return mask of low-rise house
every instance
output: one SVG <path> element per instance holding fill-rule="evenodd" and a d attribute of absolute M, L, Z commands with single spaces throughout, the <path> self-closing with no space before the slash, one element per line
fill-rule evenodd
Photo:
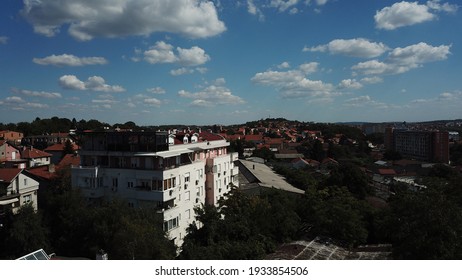
<path fill-rule="evenodd" d="M 39 183 L 26 174 L 22 169 L 10 168 L 2 168 L 0 171 L 0 216 L 10 209 L 15 213 L 19 210 L 20 206 L 30 203 L 36 211 L 38 209 L 37 196 L 37 192 L 39 188 Z"/>
<path fill-rule="evenodd" d="M 20 158 L 20 153 L 19 149 L 9 143 L 5 140 L 0 140 L 0 163 L 3 163 L 7 161 L 11 161 Z"/>
<path fill-rule="evenodd" d="M 21 158 L 26 160 L 28 161 L 27 166 L 28 167 L 33 167 L 43 165 L 47 165 L 51 163 L 51 158 L 52 154 L 43 151 L 32 147 L 24 147 L 22 151 L 21 152 Z"/>
<path fill-rule="evenodd" d="M 13 142 L 13 143 L 17 144 L 21 143 L 21 141 L 24 135 L 20 132 L 6 130 L 4 131 L 0 131 L 0 139 Z"/>
<path fill-rule="evenodd" d="M 65 143 L 58 143 L 53 145 L 52 145 L 45 149 L 44 151 L 51 154 L 51 163 L 56 164 L 58 164 L 64 156 L 65 150 Z M 78 150 L 79 146 L 71 142 L 72 147 L 74 151 Z"/>

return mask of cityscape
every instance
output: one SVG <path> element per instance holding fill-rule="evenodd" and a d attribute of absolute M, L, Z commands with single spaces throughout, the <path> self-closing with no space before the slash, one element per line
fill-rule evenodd
<path fill-rule="evenodd" d="M 62 260 L 347 260 L 462 259 L 462 115 L 462 83 L 462 48 L 460 4 L 453 0 L 380 1 L 296 0 L 180 0 L 174 1 L 150 0 L 88 1 L 83 0 L 4 0 L 0 12 L 0 224 L 0 260 L 37 259 Z"/>
<path fill-rule="evenodd" d="M 445 252 L 444 247 L 454 245 L 462 218 L 458 202 L 462 172 L 462 120 L 454 120 L 414 123 L 366 123 L 342 124 L 291 121 L 283 118 L 257 120 L 238 125 L 186 126 L 137 126 L 133 121 L 112 125 L 94 120 L 87 121 L 54 117 L 15 124 L 1 124 L 0 212 L 3 253 L 2 258 L 91 259 L 378 259 L 457 259 L 460 251 Z M 415 234 L 424 234 L 419 244 L 415 244 Z M 43 134 L 33 133 L 43 129 L 49 130 Z M 85 225 L 91 225 L 95 229 L 88 231 Z M 455 231 L 453 239 L 445 236 Z M 440 215 L 449 215 L 447 219 L 439 219 Z M 26 226 L 27 232 L 19 231 Z"/>

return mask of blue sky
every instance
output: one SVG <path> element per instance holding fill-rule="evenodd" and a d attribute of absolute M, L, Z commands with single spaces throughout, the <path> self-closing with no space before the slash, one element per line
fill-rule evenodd
<path fill-rule="evenodd" d="M 240 1 L 152 0 L 23 0 L 2 0 L 0 13 L 0 123 L 19 122 L 54 116 L 81 119 L 97 119 L 111 124 L 132 121 L 140 125 L 181 124 L 235 124 L 268 117 L 282 117 L 293 120 L 322 122 L 371 121 L 416 121 L 462 118 L 462 20 L 459 2 L 454 0 L 407 1 L 363 0 L 244 0 Z"/>

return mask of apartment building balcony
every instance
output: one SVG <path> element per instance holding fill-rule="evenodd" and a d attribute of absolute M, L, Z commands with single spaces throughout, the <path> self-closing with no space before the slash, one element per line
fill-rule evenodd
<path fill-rule="evenodd" d="M 101 198 L 105 196 L 105 188 L 103 187 L 81 187 L 82 194 L 84 197 L 91 198 Z"/>
<path fill-rule="evenodd" d="M 155 211 L 159 214 L 170 214 L 170 213 L 175 211 L 178 210 L 178 207 L 175 201 L 175 199 L 171 199 L 171 200 L 166 201 Z"/>
<path fill-rule="evenodd" d="M 149 187 L 141 186 L 136 186 L 135 191 L 136 199 L 142 200 L 161 201 L 166 201 L 164 202 L 171 200 L 175 198 L 177 190 L 175 190 L 175 188 L 168 189 L 164 191 L 165 190 L 156 190 Z"/>

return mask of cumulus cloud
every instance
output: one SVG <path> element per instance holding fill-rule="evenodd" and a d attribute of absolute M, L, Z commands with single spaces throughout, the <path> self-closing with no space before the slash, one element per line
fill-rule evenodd
<path fill-rule="evenodd" d="M 42 65 L 67 66 L 74 66 L 97 65 L 103 65 L 109 63 L 106 59 L 102 57 L 78 57 L 74 55 L 66 54 L 60 55 L 52 55 L 47 57 L 41 58 L 34 58 L 33 61 L 34 63 Z"/>
<path fill-rule="evenodd" d="M 162 103 L 163 102 L 156 98 L 147 98 L 143 100 L 145 104 L 156 107 L 159 107 Z"/>
<path fill-rule="evenodd" d="M 98 76 L 93 76 L 88 78 L 86 82 L 79 80 L 75 75 L 64 75 L 59 78 L 59 83 L 64 89 L 79 90 L 87 90 L 103 92 L 122 92 L 126 90 L 118 85 L 108 85 L 102 77 Z"/>
<path fill-rule="evenodd" d="M 287 62 L 283 62 L 277 66 L 279 69 L 283 69 L 290 68 L 290 64 Z"/>
<path fill-rule="evenodd" d="M 50 107 L 46 104 L 32 102 L 28 102 L 26 101 L 22 98 L 18 96 L 11 96 L 6 98 L 5 99 L 5 100 L 0 102 L 1 105 L 6 104 L 12 108 L 10 109 L 17 110 L 37 109 L 46 108 Z"/>
<path fill-rule="evenodd" d="M 9 38 L 5 36 L 0 36 L 0 44 L 7 44 L 8 42 L 8 40 Z"/>
<path fill-rule="evenodd" d="M 200 90 L 196 92 L 189 92 L 181 89 L 178 93 L 179 96 L 185 98 L 194 99 L 190 105 L 195 106 L 202 106 L 223 105 L 227 104 L 231 105 L 242 104 L 246 102 L 240 97 L 232 94 L 231 90 L 225 87 L 225 78 L 221 78 L 216 80 L 213 84 L 207 85 Z"/>
<path fill-rule="evenodd" d="M 283 12 L 290 8 L 298 4 L 299 0 L 271 0 L 270 4 L 268 5 L 271 7 L 277 8 L 280 12 Z"/>
<path fill-rule="evenodd" d="M 396 48 L 389 53 L 385 61 L 371 60 L 353 65 L 352 70 L 357 71 L 362 74 L 367 75 L 396 74 L 403 73 L 415 68 L 421 67 L 423 64 L 431 62 L 446 60 L 450 52 L 450 45 L 431 46 L 423 42 L 402 48 Z"/>
<path fill-rule="evenodd" d="M 365 84 L 374 84 L 383 82 L 383 79 L 380 77 L 374 76 L 372 77 L 366 77 L 361 79 L 361 82 Z"/>
<path fill-rule="evenodd" d="M 300 70 L 306 75 L 317 72 L 318 70 L 319 63 L 315 62 L 313 62 L 309 63 L 301 64 L 299 67 Z"/>
<path fill-rule="evenodd" d="M 152 64 L 167 63 L 175 63 L 179 64 L 183 66 L 196 66 L 204 64 L 210 60 L 210 56 L 206 54 L 204 50 L 194 45 L 191 49 L 186 49 L 178 47 L 176 49 L 176 54 L 174 51 L 174 47 L 171 45 L 162 41 L 159 41 L 153 46 L 148 50 L 144 52 L 144 59 L 148 62 Z"/>
<path fill-rule="evenodd" d="M 60 98 L 63 96 L 59 93 L 55 92 L 35 91 L 28 90 L 22 89 L 12 88 L 11 91 L 12 93 L 24 95 L 34 97 L 48 98 L 51 99 L 56 98 Z"/>
<path fill-rule="evenodd" d="M 155 88 L 151 88 L 145 89 L 149 92 L 155 94 L 164 94 L 166 93 L 165 89 L 164 89 L 160 87 L 153 87 Z"/>
<path fill-rule="evenodd" d="M 258 8 L 255 4 L 253 0 L 247 0 L 247 10 L 250 14 L 258 16 L 258 19 L 261 21 L 263 21 L 265 18 L 260 8 Z"/>
<path fill-rule="evenodd" d="M 226 30 L 225 25 L 218 17 L 216 8 L 212 1 L 202 0 L 180 0 L 174 1 L 152 0 L 120 0 L 116 1 L 110 0 L 93 1 L 81 0 L 64 0 L 60 1 L 50 0 L 24 0 L 24 6 L 21 13 L 33 26 L 35 32 L 50 37 L 56 35 L 62 27 L 69 26 L 68 31 L 71 36 L 80 41 L 90 40 L 96 37 L 120 37 L 136 35 L 146 36 L 155 32 L 166 32 L 179 34 L 192 38 L 203 38 L 218 35 Z"/>
<path fill-rule="evenodd" d="M 178 76 L 187 74 L 191 74 L 195 72 L 193 71 L 195 70 L 191 69 L 184 67 L 183 67 L 181 68 L 175 69 L 170 71 L 170 74 L 173 76 Z"/>
<path fill-rule="evenodd" d="M 377 29 L 393 30 L 401 27 L 413 25 L 433 20 L 437 17 L 433 12 L 447 12 L 454 13 L 458 8 L 458 6 L 446 3 L 440 3 L 441 1 L 437 0 L 427 1 L 427 4 L 420 4 L 417 2 L 408 2 L 404 1 L 395 3 L 392 6 L 386 7 L 379 11 L 377 11 L 374 17 Z"/>
<path fill-rule="evenodd" d="M 364 95 L 366 96 L 362 96 L 351 98 L 346 100 L 343 105 L 345 106 L 352 107 L 375 107 L 379 108 L 386 109 L 390 107 L 391 106 L 385 103 L 376 101 L 372 99 L 369 95 Z"/>
<path fill-rule="evenodd" d="M 354 57 L 369 58 L 376 57 L 381 55 L 389 49 L 385 44 L 381 43 L 372 42 L 366 39 L 360 38 L 354 39 L 337 39 L 330 42 L 328 44 L 316 46 L 311 48 L 305 47 L 302 51 L 321 52 L 328 52 L 332 54 L 337 54 L 349 56 Z"/>
<path fill-rule="evenodd" d="M 325 5 L 329 0 L 317 0 L 313 1 L 309 0 L 246 0 L 247 13 L 257 16 L 260 21 L 264 21 L 265 17 L 262 9 L 275 9 L 281 13 L 287 12 L 289 14 L 297 14 L 302 11 L 303 11 L 303 7 L 310 6 L 317 6 L 319 7 Z M 319 8 L 315 8 L 314 11 L 319 12 Z"/>
<path fill-rule="evenodd" d="M 359 82 L 354 79 L 345 79 L 341 81 L 338 86 L 341 89 L 359 89 L 363 87 L 363 85 Z"/>
<path fill-rule="evenodd" d="M 280 71 L 274 71 L 270 70 L 265 72 L 256 73 L 251 79 L 252 82 L 260 85 L 274 87 L 280 92 L 283 98 L 317 97 L 317 98 L 338 95 L 339 93 L 335 92 L 335 87 L 331 84 L 318 80 L 311 80 L 306 77 L 307 73 L 303 71 L 304 67 L 306 71 L 306 65 L 311 65 L 309 64 L 303 64 L 298 70 Z M 313 66 L 318 64 L 311 64 Z"/>

